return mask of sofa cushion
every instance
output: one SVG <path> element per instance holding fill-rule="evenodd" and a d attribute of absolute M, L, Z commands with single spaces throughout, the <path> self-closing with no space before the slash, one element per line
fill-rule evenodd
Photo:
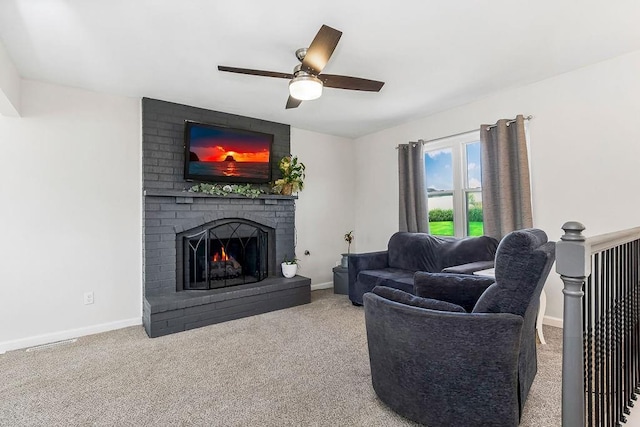
<path fill-rule="evenodd" d="M 433 272 L 440 271 L 439 254 L 438 249 L 445 240 L 441 238 L 423 233 L 397 232 L 390 237 L 388 244 L 388 259 L 389 267 L 407 270 L 412 272 L 419 271 L 426 271 Z"/>
<path fill-rule="evenodd" d="M 400 289 L 406 292 L 413 292 L 414 279 L 413 281 L 414 272 L 395 268 L 384 268 L 386 269 L 367 270 L 361 271 L 358 275 L 357 280 L 360 282 L 364 289 L 372 289 L 376 286 L 386 286 L 397 289 Z"/>
<path fill-rule="evenodd" d="M 414 277 L 414 289 L 413 294 L 420 297 L 429 298 L 456 304 L 462 306 L 467 312 L 471 312 L 482 294 L 493 284 L 495 280 L 489 277 L 460 274 L 417 272 Z"/>
<path fill-rule="evenodd" d="M 494 238 L 487 236 L 480 236 L 478 237 L 469 237 L 448 241 L 440 247 L 438 252 L 440 263 L 440 267 L 439 271 L 449 267 L 461 265 L 479 261 L 493 261 L 495 257 L 496 252 L 499 242 Z"/>
<path fill-rule="evenodd" d="M 388 245 L 388 261 L 389 267 L 413 271 L 440 272 L 443 268 L 479 261 L 489 261 L 493 260 L 498 243 L 496 239 L 486 236 L 465 238 L 461 239 L 446 237 L 438 237 L 423 233 L 398 232 L 391 236 Z"/>
<path fill-rule="evenodd" d="M 371 291 L 374 293 L 389 300 L 404 304 L 422 308 L 440 311 L 457 312 L 465 312 L 464 308 L 458 305 L 438 300 L 418 297 L 398 289 L 395 289 L 384 286 L 377 286 Z"/>

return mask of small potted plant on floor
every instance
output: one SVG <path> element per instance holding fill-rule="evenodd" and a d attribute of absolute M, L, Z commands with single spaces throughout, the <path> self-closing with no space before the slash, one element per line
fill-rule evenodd
<path fill-rule="evenodd" d="M 286 256 L 281 264 L 281 265 L 283 276 L 286 278 L 290 278 L 294 277 L 297 273 L 298 263 L 299 260 L 294 256 L 291 260 L 288 260 Z"/>
<path fill-rule="evenodd" d="M 348 244 L 348 251 L 345 255 L 343 252 L 341 262 L 341 267 L 346 268 L 348 268 L 348 257 L 350 253 L 350 248 L 351 244 L 354 239 L 353 230 L 350 231 L 344 235 L 344 239 Z"/>

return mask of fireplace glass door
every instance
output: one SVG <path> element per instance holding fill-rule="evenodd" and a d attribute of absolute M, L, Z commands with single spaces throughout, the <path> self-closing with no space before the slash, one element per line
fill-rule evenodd
<path fill-rule="evenodd" d="M 217 225 L 184 237 L 183 250 L 184 258 L 184 289 L 213 289 L 261 281 L 268 276 L 267 255 L 267 246 L 268 233 L 253 225 L 242 221 L 235 221 Z"/>

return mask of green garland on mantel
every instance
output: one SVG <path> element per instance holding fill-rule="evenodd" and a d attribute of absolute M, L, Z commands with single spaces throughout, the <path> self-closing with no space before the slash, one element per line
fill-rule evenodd
<path fill-rule="evenodd" d="M 265 191 L 257 187 L 250 184 L 242 185 L 232 184 L 234 185 L 207 184 L 205 183 L 201 183 L 191 187 L 188 191 L 208 194 L 218 196 L 227 196 L 231 194 L 236 194 L 251 198 L 256 198 L 265 193 Z"/>

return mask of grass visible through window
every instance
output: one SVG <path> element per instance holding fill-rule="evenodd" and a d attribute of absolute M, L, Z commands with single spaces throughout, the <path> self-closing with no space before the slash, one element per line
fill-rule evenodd
<path fill-rule="evenodd" d="M 430 234 L 434 235 L 443 236 L 454 236 L 454 230 L 453 221 L 430 221 L 429 224 L 430 230 Z M 483 236 L 483 222 L 469 222 L 469 236 Z"/>

